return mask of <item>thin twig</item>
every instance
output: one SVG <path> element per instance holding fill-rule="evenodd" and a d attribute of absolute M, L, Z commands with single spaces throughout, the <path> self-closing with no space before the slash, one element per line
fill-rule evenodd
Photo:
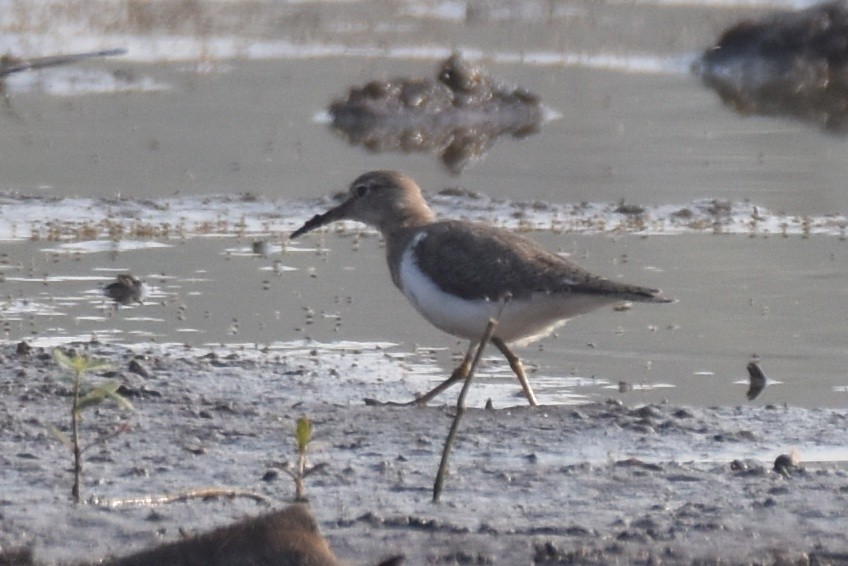
<path fill-rule="evenodd" d="M 266 504 L 271 503 L 267 497 L 257 492 L 237 488 L 215 487 L 204 487 L 176 493 L 116 499 L 103 499 L 93 498 L 92 503 L 102 506 L 109 507 L 134 506 L 148 506 L 166 504 L 185 501 L 198 498 L 225 497 L 229 498 L 244 497 Z"/>
<path fill-rule="evenodd" d="M 74 462 L 74 479 L 72 489 L 72 497 L 75 503 L 80 503 L 80 488 L 82 471 L 81 454 L 82 450 L 80 445 L 79 430 L 79 421 L 81 417 L 79 410 L 80 391 L 82 375 L 82 371 L 76 371 L 75 375 L 73 393 L 73 400 L 71 410 L 72 438 L 71 437 Z"/>
<path fill-rule="evenodd" d="M 127 50 L 122 48 L 97 51 L 75 54 L 43 57 L 4 64 L 0 61 L 0 77 L 23 71 L 32 70 L 72 63 L 90 58 L 99 57 L 116 56 L 126 54 Z"/>
<path fill-rule="evenodd" d="M 475 371 L 486 345 L 490 339 L 506 304 L 511 297 L 507 295 L 501 298 L 501 305 L 495 318 L 490 318 L 478 343 L 469 371 L 462 388 L 458 396 L 456 413 L 444 445 L 442 454 L 433 490 L 433 502 L 438 503 L 442 491 L 450 453 L 462 417 L 466 409 L 465 400 Z M 473 342 L 469 347 L 469 353 L 474 346 Z"/>

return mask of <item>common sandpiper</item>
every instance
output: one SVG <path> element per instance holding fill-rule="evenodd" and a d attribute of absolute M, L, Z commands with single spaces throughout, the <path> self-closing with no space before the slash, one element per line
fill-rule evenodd
<path fill-rule="evenodd" d="M 517 377 L 530 404 L 538 404 L 519 358 L 507 344 L 524 345 L 547 335 L 570 318 L 604 306 L 624 301 L 663 303 L 671 302 L 658 290 L 612 281 L 592 274 L 565 258 L 547 250 L 533 241 L 507 230 L 483 224 L 454 220 L 437 220 L 414 179 L 400 172 L 383 170 L 365 173 L 352 182 L 344 202 L 324 213 L 316 215 L 291 234 L 292 239 L 339 219 L 358 221 L 377 228 L 385 239 L 389 270 L 394 284 L 426 319 L 444 332 L 478 342 L 490 318 L 498 318 L 491 341 L 505 357 Z M 425 404 L 450 386 L 467 378 L 471 364 L 471 347 L 464 360 L 448 379 L 409 404 Z"/>

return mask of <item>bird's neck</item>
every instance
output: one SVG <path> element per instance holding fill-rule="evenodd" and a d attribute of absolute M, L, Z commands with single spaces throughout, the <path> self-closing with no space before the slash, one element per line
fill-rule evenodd
<path fill-rule="evenodd" d="M 399 231 L 425 226 L 435 221 L 435 216 L 427 204 L 422 200 L 401 207 L 391 216 L 390 221 L 378 227 L 384 236 L 389 236 Z"/>

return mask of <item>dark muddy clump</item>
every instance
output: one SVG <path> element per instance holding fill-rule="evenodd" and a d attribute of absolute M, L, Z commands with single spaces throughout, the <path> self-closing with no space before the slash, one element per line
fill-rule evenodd
<path fill-rule="evenodd" d="M 692 68 L 707 86 L 715 90 L 724 103 L 740 113 L 776 116 L 790 116 L 816 125 L 829 132 L 848 133 L 848 6 L 843 0 L 815 6 L 801 11 L 777 13 L 755 22 L 742 22 L 726 31 L 716 45 L 705 51 Z"/>
<path fill-rule="evenodd" d="M 142 282 L 130 274 L 120 274 L 116 277 L 116 281 L 104 287 L 103 292 L 106 297 L 114 300 L 117 304 L 126 306 L 135 303 L 141 303 L 144 296 L 144 286 Z"/>
<path fill-rule="evenodd" d="M 143 566 L 165 564 L 188 566 L 192 565 L 219 566 L 242 564 L 308 566 L 334 566 L 338 564 L 327 543 L 321 536 L 311 512 L 303 505 L 295 505 L 282 510 L 246 520 L 185 540 L 171 543 L 127 557 L 116 559 L 107 563 L 116 566 Z"/>
<path fill-rule="evenodd" d="M 503 85 L 494 79 L 482 68 L 455 54 L 442 63 L 435 78 L 397 78 L 370 82 L 362 86 L 352 87 L 345 98 L 333 102 L 329 109 L 333 129 L 343 134 L 352 144 L 361 145 L 372 151 L 438 152 L 443 163 L 452 173 L 459 173 L 472 159 L 482 156 L 502 134 L 520 138 L 536 133 L 549 114 L 538 96 L 522 88 Z"/>

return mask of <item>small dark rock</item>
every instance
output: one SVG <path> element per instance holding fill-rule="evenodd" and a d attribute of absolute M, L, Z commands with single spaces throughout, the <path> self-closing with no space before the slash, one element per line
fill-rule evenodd
<path fill-rule="evenodd" d="M 654 406 L 647 405 L 631 411 L 631 415 L 637 416 L 644 419 L 657 418 L 663 417 L 662 415 Z"/>
<path fill-rule="evenodd" d="M 691 475 L 683 474 L 673 474 L 666 476 L 666 479 L 671 482 L 700 482 L 703 478 Z"/>
<path fill-rule="evenodd" d="M 252 242 L 251 250 L 253 254 L 264 257 L 267 257 L 271 252 L 271 247 L 270 243 L 264 240 L 256 240 Z"/>
<path fill-rule="evenodd" d="M 750 361 L 747 366 L 747 370 L 749 375 L 749 388 L 746 394 L 748 400 L 754 400 L 764 389 L 766 387 L 767 381 L 766 377 L 759 366 L 755 361 Z"/>
<path fill-rule="evenodd" d="M 403 563 L 405 559 L 405 555 L 395 555 L 384 559 L 379 562 L 376 566 L 398 566 Z"/>
<path fill-rule="evenodd" d="M 662 471 L 662 466 L 652 463 L 645 462 L 636 458 L 628 458 L 628 459 L 616 461 L 614 466 L 618 467 L 637 468 L 650 471 Z"/>
<path fill-rule="evenodd" d="M 103 288 L 103 292 L 106 297 L 112 299 L 119 305 L 129 305 L 134 302 L 141 303 L 144 295 L 144 286 L 142 282 L 130 274 L 120 274 L 116 277 L 116 281 Z"/>
<path fill-rule="evenodd" d="M 776 457 L 773 467 L 774 471 L 786 477 L 788 477 L 797 470 L 797 457 L 793 454 L 791 455 L 783 454 Z"/>
<path fill-rule="evenodd" d="M 131 359 L 128 365 L 128 370 L 133 373 L 137 374 L 146 379 L 149 379 L 151 376 L 148 370 L 136 359 Z"/>
<path fill-rule="evenodd" d="M 166 515 L 163 514 L 156 510 L 152 510 L 147 516 L 145 520 L 152 522 L 159 522 L 165 519 Z"/>
<path fill-rule="evenodd" d="M 762 475 L 766 473 L 766 468 L 757 462 L 757 461 L 749 459 L 739 460 L 741 459 L 736 459 L 731 462 L 730 466 L 731 470 L 737 473 L 737 475 Z"/>

